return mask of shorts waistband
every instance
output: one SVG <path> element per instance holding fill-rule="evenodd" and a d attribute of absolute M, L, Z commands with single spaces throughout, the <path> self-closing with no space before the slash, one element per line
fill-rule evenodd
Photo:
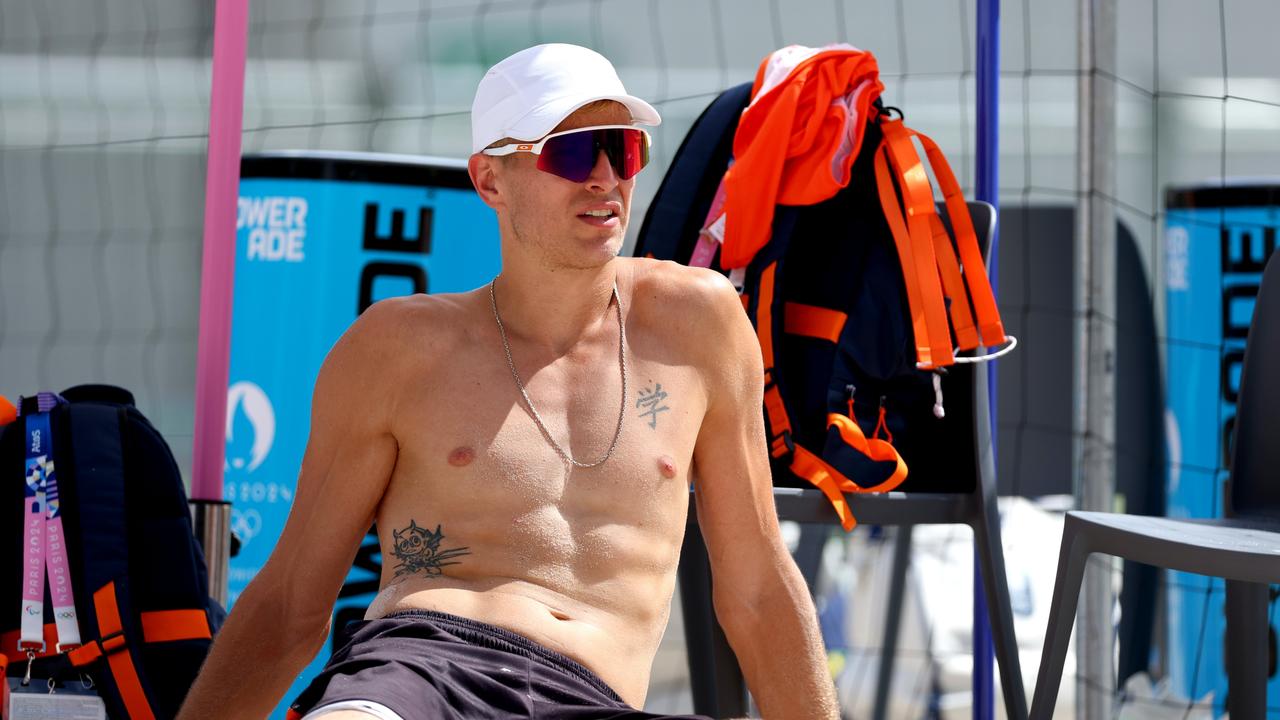
<path fill-rule="evenodd" d="M 623 702 L 620 696 L 593 671 L 569 657 L 551 650 L 522 635 L 498 626 L 464 617 L 438 611 L 421 609 L 408 609 L 390 613 L 378 619 L 405 617 L 416 617 L 425 618 L 447 629 L 455 635 L 470 643 L 522 656 L 541 663 L 559 671 L 566 672 L 589 684 L 614 701 Z"/>

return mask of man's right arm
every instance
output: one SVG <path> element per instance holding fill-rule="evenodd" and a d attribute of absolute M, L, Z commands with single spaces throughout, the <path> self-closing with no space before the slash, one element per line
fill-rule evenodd
<path fill-rule="evenodd" d="M 269 559 L 235 603 L 179 713 L 178 720 L 203 720 L 207 718 L 262 718 L 272 711 L 304 666 L 317 654 L 327 637 L 333 605 L 363 537 L 367 533 L 395 465 L 398 447 L 390 426 L 397 394 L 389 379 L 400 375 L 387 365 L 401 359 L 395 350 L 402 336 L 397 301 L 384 301 L 369 308 L 331 349 L 319 373 L 313 395 L 311 431 L 287 523 Z"/>

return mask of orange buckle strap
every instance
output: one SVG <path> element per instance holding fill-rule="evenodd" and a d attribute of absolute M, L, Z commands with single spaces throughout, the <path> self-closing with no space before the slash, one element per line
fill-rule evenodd
<path fill-rule="evenodd" d="M 114 680 L 131 720 L 154 720 L 154 714 L 146 697 L 123 632 L 123 626 L 117 601 L 114 582 L 109 582 L 93 594 L 99 629 L 104 636 L 93 646 L 100 646 L 100 653 L 105 655 Z"/>
<path fill-rule="evenodd" d="M 790 437 L 791 428 L 784 402 L 773 378 L 774 356 L 772 341 L 773 324 L 772 309 L 776 268 L 776 261 L 763 268 L 760 282 L 756 316 L 757 337 L 760 344 L 765 373 L 764 403 L 771 436 L 770 449 L 771 455 L 776 458 L 786 456 L 792 446 Z"/>
<path fill-rule="evenodd" d="M 190 609 L 180 610 L 150 611 L 139 613 L 143 630 L 144 642 L 150 643 L 197 639 L 212 639 L 212 634 L 209 627 L 207 613 L 203 610 Z"/>
<path fill-rule="evenodd" d="M 828 418 L 828 427 L 835 426 L 844 442 L 859 452 L 873 460 L 880 462 L 895 462 L 896 466 L 894 471 L 887 479 L 876 485 L 869 487 L 862 487 L 846 479 L 842 487 L 846 492 L 860 492 L 864 493 L 885 492 L 893 490 L 905 480 L 908 474 L 907 465 L 895 448 L 887 441 L 875 437 L 867 439 L 858 425 L 852 419 L 837 413 L 829 413 Z"/>
<path fill-rule="evenodd" d="M 937 263 L 933 247 L 932 231 L 928 217 L 936 213 L 932 190 L 922 162 L 911 141 L 911 136 L 899 120 L 883 120 L 881 126 L 889 151 L 888 157 L 901 184 L 906 222 L 913 252 L 914 268 L 903 267 L 904 274 L 915 273 L 918 278 L 928 334 L 929 359 L 919 358 L 919 364 L 926 368 L 953 364 L 954 360 L 942 289 L 937 277 Z"/>
<path fill-rule="evenodd" d="M 793 456 L 790 470 L 796 475 L 805 479 L 822 491 L 831 503 L 845 531 L 851 531 L 857 523 L 842 492 L 867 493 L 892 491 L 906 479 L 908 471 L 905 463 L 895 449 L 888 442 L 877 439 L 867 440 L 854 421 L 845 416 L 832 413 L 829 417 L 829 422 L 837 425 L 844 440 L 874 460 L 881 461 L 896 460 L 897 467 L 888 479 L 870 488 L 864 488 L 853 482 L 821 458 L 799 445 L 793 446 Z"/>
<path fill-rule="evenodd" d="M 968 285 L 983 343 L 989 346 L 999 345 L 1007 341 L 997 305 L 969 213 L 961 191 L 948 162 L 938 146 L 930 137 L 913 130 L 908 131 L 920 139 L 944 196 L 960 256 L 960 260 L 964 267 L 971 269 L 963 275 Z"/>
<path fill-rule="evenodd" d="M 838 344 L 840 335 L 847 320 L 847 314 L 836 310 L 793 302 L 786 302 L 784 308 L 784 329 L 786 333 L 826 340 Z"/>
<path fill-rule="evenodd" d="M 781 457 L 790 452 L 793 445 L 791 439 L 791 427 L 780 392 L 771 379 L 772 372 L 766 372 L 766 383 L 764 391 L 764 402 L 771 438 L 771 455 L 776 458 Z"/>
<path fill-rule="evenodd" d="M 951 239 L 940 217 L 936 214 L 930 216 L 930 223 L 933 230 L 933 239 L 939 274 L 950 306 L 951 321 L 956 337 L 957 345 L 962 349 L 974 349 L 981 343 L 973 318 L 961 269 L 952 245 Z"/>
<path fill-rule="evenodd" d="M 57 654 L 57 632 L 55 623 L 48 623 L 43 626 L 44 649 L 36 651 L 35 657 L 39 658 Z M 21 634 L 19 630 L 13 630 L 0 635 L 0 653 L 9 650 L 16 650 L 21 654 L 26 650 L 20 646 Z"/>
<path fill-rule="evenodd" d="M 0 652 L 0 710 L 4 710 L 6 715 L 9 704 L 9 687 L 7 679 L 7 667 L 9 662 L 8 657 L 5 653 Z"/>
<path fill-rule="evenodd" d="M 765 267 L 761 274 L 756 316 L 757 335 L 761 348 L 763 363 L 767 372 L 775 366 L 772 339 L 772 307 L 776 268 L 776 261 Z"/>
<path fill-rule="evenodd" d="M 875 154 L 875 172 L 882 209 L 894 239 L 898 253 L 908 300 L 908 305 L 912 321 L 913 336 L 916 348 L 917 360 L 921 362 L 929 362 L 932 358 L 926 315 L 923 310 L 923 301 L 919 278 L 914 271 L 916 263 L 909 234 L 897 201 L 893 182 L 889 173 L 887 148 L 883 147 Z"/>
<path fill-rule="evenodd" d="M 844 476 L 811 452 L 800 446 L 796 446 L 790 469 L 798 476 L 804 478 L 823 492 L 831 503 L 839 518 L 843 529 L 848 533 L 858 524 L 840 490 L 841 481 L 849 482 Z"/>

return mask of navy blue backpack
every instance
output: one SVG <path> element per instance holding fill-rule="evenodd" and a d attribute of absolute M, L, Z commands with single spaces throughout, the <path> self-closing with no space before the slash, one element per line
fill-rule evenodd
<path fill-rule="evenodd" d="M 757 331 L 765 358 L 765 411 L 774 485 L 823 489 L 847 531 L 856 524 L 842 493 L 887 491 L 960 492 L 973 489 L 956 486 L 955 461 L 973 457 L 973 448 L 961 446 L 972 434 L 970 412 L 945 413 L 945 396 L 962 398 L 971 393 L 970 373 L 919 368 L 903 268 L 887 213 L 902 203 L 901 183 L 877 182 L 876 161 L 887 143 L 882 129 L 902 132 L 899 121 L 877 99 L 847 186 L 827 201 L 805 206 L 776 206 L 770 241 L 755 255 L 739 280 L 744 307 Z M 635 254 L 689 265 L 731 157 L 736 126 L 751 97 L 752 82 L 725 90 L 707 107 L 688 132 L 648 210 L 639 233 Z M 935 225 L 951 233 L 949 213 L 939 211 Z M 947 292 L 948 309 L 957 293 Z M 719 250 L 710 266 L 718 270 Z M 940 161 L 929 153 L 936 170 Z"/>
<path fill-rule="evenodd" d="M 203 551 L 193 533 L 185 489 L 171 451 L 162 437 L 136 407 L 129 391 L 108 385 L 83 385 L 67 389 L 49 415 L 67 561 L 82 644 L 77 648 L 58 647 L 49 587 L 45 584 L 44 649 L 29 663 L 27 653 L 18 649 L 20 619 L 17 602 L 0 614 L 0 664 L 11 681 L 29 675 L 40 685 L 94 686 L 111 718 L 170 718 L 176 715 L 226 614 L 209 595 Z M 25 398 L 18 419 L 0 429 L 0 598 L 18 598 L 22 593 L 26 451 L 25 419 L 37 411 L 35 398 Z"/>

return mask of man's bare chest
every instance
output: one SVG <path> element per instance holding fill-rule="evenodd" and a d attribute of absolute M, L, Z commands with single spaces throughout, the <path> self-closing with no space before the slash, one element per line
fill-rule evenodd
<path fill-rule="evenodd" d="M 683 521 L 694 446 L 706 407 L 701 381 L 693 370 L 629 351 L 625 400 L 617 360 L 592 364 L 552 363 L 525 373 L 523 396 L 501 355 L 468 352 L 414 387 L 407 387 L 396 408 L 399 458 L 380 513 L 380 523 L 467 523 L 473 526 L 495 524 L 518 541 L 516 530 L 525 522 L 542 528 L 559 521 L 571 537 L 580 528 L 601 522 L 665 526 L 677 516 Z M 574 467 L 564 456 L 589 464 L 608 454 L 608 460 L 592 468 Z"/>

